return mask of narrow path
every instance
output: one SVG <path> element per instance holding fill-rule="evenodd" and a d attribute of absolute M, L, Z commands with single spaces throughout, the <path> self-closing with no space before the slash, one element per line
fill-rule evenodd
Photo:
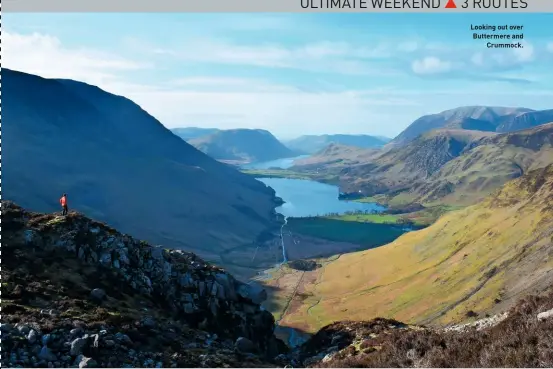
<path fill-rule="evenodd" d="M 280 319 L 275 323 L 279 326 L 280 321 L 284 318 L 290 305 L 297 293 L 297 292 L 305 274 L 303 271 L 296 285 L 290 298 L 287 302 L 280 316 Z"/>
<path fill-rule="evenodd" d="M 282 254 L 283 258 L 282 262 L 279 264 L 281 265 L 287 262 L 288 261 L 287 256 L 284 239 L 284 228 L 287 224 L 287 216 L 284 217 L 284 222 L 281 227 L 280 234 L 282 250 Z"/>

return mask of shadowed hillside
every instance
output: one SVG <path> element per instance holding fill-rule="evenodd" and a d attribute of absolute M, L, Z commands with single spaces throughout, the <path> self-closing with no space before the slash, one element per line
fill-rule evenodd
<path fill-rule="evenodd" d="M 274 191 L 250 177 L 214 160 L 177 137 L 152 116 L 128 99 L 108 93 L 96 87 L 75 81 L 46 79 L 31 75 L 2 69 L 2 127 L 3 141 L 2 196 L 30 209 L 47 212 L 59 211 L 58 199 L 64 191 L 68 194 L 69 208 L 85 212 L 98 219 L 109 222 L 123 231 L 154 243 L 160 243 L 173 248 L 185 248 L 213 261 L 219 260 L 219 253 L 225 249 L 253 243 L 273 227 L 277 227 L 274 211 L 275 202 Z"/>
<path fill-rule="evenodd" d="M 222 160 L 248 162 L 259 162 L 297 156 L 297 153 L 287 148 L 268 131 L 259 129 L 233 129 L 231 130 L 221 130 L 208 135 L 189 140 L 190 144 L 212 157 L 218 160 Z"/>

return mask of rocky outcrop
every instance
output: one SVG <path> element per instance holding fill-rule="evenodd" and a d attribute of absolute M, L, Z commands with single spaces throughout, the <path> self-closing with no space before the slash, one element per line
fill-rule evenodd
<path fill-rule="evenodd" d="M 77 213 L 71 213 L 65 217 L 48 214 L 29 213 L 11 202 L 2 202 L 3 270 L 8 274 L 3 284 L 3 297 L 9 301 L 3 312 L 2 339 L 3 349 L 2 366 L 116 366 L 129 365 L 146 367 L 184 365 L 178 358 L 187 347 L 215 348 L 217 358 L 227 351 L 225 359 L 210 360 L 208 353 L 194 356 L 193 366 L 219 366 L 224 362 L 231 366 L 244 366 L 247 360 L 233 355 L 245 355 L 234 347 L 235 340 L 251 343 L 246 354 L 260 359 L 255 366 L 272 359 L 284 350 L 283 344 L 273 336 L 274 317 L 258 305 L 267 297 L 262 288 L 240 282 L 222 269 L 207 263 L 192 253 L 149 245 Z M 145 344 L 141 332 L 159 341 Z"/>
<path fill-rule="evenodd" d="M 553 293 L 536 296 L 528 296 L 522 299 L 509 310 L 497 315 L 465 324 L 445 328 L 407 325 L 391 319 L 376 318 L 370 321 L 350 321 L 336 322 L 324 327 L 301 346 L 288 355 L 277 358 L 288 358 L 293 366 L 343 368 L 354 367 L 549 367 L 553 364 L 553 337 L 551 333 L 553 329 Z"/>

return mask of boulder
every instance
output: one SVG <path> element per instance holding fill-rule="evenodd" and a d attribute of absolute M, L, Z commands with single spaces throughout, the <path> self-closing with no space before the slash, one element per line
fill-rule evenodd
<path fill-rule="evenodd" d="M 106 294 L 104 290 L 99 288 L 96 288 L 92 290 L 90 294 L 91 299 L 95 300 L 100 302 L 101 301 L 105 298 Z"/>
<path fill-rule="evenodd" d="M 538 314 L 537 317 L 538 320 L 540 321 L 544 321 L 548 319 L 553 318 L 553 309 L 546 311 Z"/>

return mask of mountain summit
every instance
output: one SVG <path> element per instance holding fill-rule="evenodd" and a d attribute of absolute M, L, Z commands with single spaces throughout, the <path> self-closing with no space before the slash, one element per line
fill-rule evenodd
<path fill-rule="evenodd" d="M 405 144 L 413 140 L 418 136 L 426 132 L 437 129 L 460 129 L 502 133 L 531 128 L 546 123 L 553 121 L 553 110 L 547 110 L 537 111 L 525 108 L 494 107 L 480 106 L 468 106 L 448 110 L 435 114 L 426 115 L 417 119 L 412 123 L 401 133 L 391 141 L 390 145 L 396 146 Z"/>

